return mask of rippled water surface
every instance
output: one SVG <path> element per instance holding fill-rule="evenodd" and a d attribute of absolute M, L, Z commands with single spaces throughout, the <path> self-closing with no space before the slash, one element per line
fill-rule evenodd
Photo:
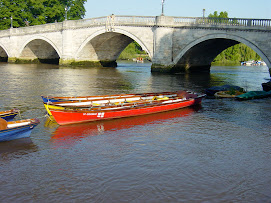
<path fill-rule="evenodd" d="M 172 75 L 154 74 L 150 73 L 150 64 L 119 63 L 118 68 L 65 68 L 49 65 L 23 65 L 0 63 L 1 74 L 0 85 L 0 98 L 1 110 L 20 108 L 22 118 L 38 117 L 42 122 L 32 131 L 31 138 L 0 143 L 0 202 L 271 202 L 271 98 L 253 100 L 241 102 L 229 99 L 204 99 L 201 106 L 145 116 L 66 126 L 59 126 L 45 117 L 45 112 L 40 95 L 89 95 L 167 91 L 186 89 L 203 93 L 205 88 L 216 85 L 231 84 L 241 86 L 248 90 L 261 90 L 261 83 L 270 78 L 267 67 L 211 67 L 211 74 L 195 74 L 191 75 L 181 74 Z"/>

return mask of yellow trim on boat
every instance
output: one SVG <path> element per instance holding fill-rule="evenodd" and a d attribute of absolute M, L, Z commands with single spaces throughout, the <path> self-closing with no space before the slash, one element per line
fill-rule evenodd
<path fill-rule="evenodd" d="M 58 109 L 62 110 L 66 108 L 64 107 L 52 105 L 44 104 L 46 110 L 49 115 L 52 116 L 51 112 L 50 112 L 49 108 L 52 109 Z"/>

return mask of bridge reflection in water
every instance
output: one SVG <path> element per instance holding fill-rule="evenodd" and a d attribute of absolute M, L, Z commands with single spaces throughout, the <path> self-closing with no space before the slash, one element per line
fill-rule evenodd
<path fill-rule="evenodd" d="M 53 133 L 51 140 L 56 147 L 69 147 L 73 145 L 77 142 L 79 142 L 83 139 L 90 136 L 95 136 L 103 134 L 108 131 L 118 131 L 124 129 L 133 128 L 133 127 L 142 125 L 142 126 L 150 124 L 155 124 L 168 121 L 170 119 L 174 119 L 176 118 L 189 116 L 201 109 L 201 105 L 180 109 L 172 111 L 158 113 L 141 116 L 132 117 L 116 119 L 100 121 L 78 124 L 63 126 L 59 126 Z M 52 126 L 56 123 L 51 123 Z"/>

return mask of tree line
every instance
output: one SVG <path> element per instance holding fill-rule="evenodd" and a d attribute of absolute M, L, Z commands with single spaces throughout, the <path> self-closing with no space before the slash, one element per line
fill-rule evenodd
<path fill-rule="evenodd" d="M 231 64 L 241 64 L 239 63 L 243 61 L 254 60 L 261 60 L 260 56 L 253 50 L 249 47 L 244 44 L 240 43 L 230 47 L 222 52 L 214 59 L 213 63 L 220 64 L 226 64 L 224 65 Z M 209 14 L 208 17 L 211 18 L 225 18 L 223 19 L 229 18 L 228 15 L 228 13 L 226 11 L 218 13 L 216 10 L 213 14 Z"/>
<path fill-rule="evenodd" d="M 64 21 L 67 13 L 68 20 L 74 20 L 81 19 L 85 16 L 85 12 L 84 3 L 88 0 L 0 0 L 0 29 L 2 30 L 7 29 L 11 27 L 11 22 L 13 27 L 23 27 L 31 25 L 36 25 L 49 23 L 60 22 Z"/>

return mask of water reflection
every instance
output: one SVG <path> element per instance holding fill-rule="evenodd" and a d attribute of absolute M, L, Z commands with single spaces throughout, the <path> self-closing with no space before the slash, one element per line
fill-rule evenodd
<path fill-rule="evenodd" d="M 169 119 L 188 116 L 197 111 L 202 107 L 200 106 L 196 106 L 172 111 L 153 114 L 142 116 L 133 117 L 118 119 L 109 120 L 93 122 L 79 124 L 63 126 L 59 126 L 55 131 L 52 136 L 51 140 L 56 146 L 61 147 L 68 147 L 81 140 L 85 137 L 101 135 L 107 131 L 118 131 L 118 130 L 131 128 L 135 126 L 142 125 L 165 122 Z M 51 123 L 51 125 L 55 125 L 55 123 Z"/>
<path fill-rule="evenodd" d="M 19 139 L 5 142 L 0 142 L 0 159 L 4 159 L 8 157 L 9 156 L 19 156 L 19 157 L 26 154 L 37 151 L 38 149 L 38 147 L 32 142 L 31 138 L 21 138 L 23 139 Z"/>
<path fill-rule="evenodd" d="M 196 202 L 222 202 L 270 202 L 271 196 L 270 189 L 271 119 L 271 98 L 259 100 L 244 101 L 209 99 L 205 98 L 202 103 L 203 109 L 196 113 L 192 108 L 146 116 L 68 126 L 60 126 L 50 121 L 44 123 L 45 119 L 41 119 L 42 124 L 37 127 L 31 139 L 0 143 L 0 174 L 1 202 L 22 202 L 41 201 L 54 202 L 58 200 L 69 202 L 73 199 L 89 202 Z M 198 92 L 204 91 L 206 87 L 229 84 L 245 87 L 247 83 L 248 90 L 261 89 L 261 83 L 270 77 L 267 67 L 212 67 L 210 74 L 178 74 L 174 75 L 156 74 L 150 72 L 150 64 L 121 64 L 115 69 L 101 68 L 62 68 L 50 65 L 0 64 L 1 71 L 0 90 L 0 107 L 4 109 L 19 108 L 24 118 L 43 117 L 45 110 L 39 95 L 90 95 L 166 91 L 185 89 Z"/>

